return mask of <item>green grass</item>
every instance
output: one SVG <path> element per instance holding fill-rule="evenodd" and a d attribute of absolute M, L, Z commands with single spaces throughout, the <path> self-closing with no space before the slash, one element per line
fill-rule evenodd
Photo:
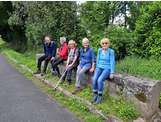
<path fill-rule="evenodd" d="M 104 100 L 102 104 L 98 105 L 96 105 L 96 108 L 100 109 L 107 115 L 113 115 L 118 117 L 126 121 L 132 120 L 139 116 L 138 112 L 136 111 L 135 107 L 132 103 L 126 102 L 125 101 L 120 95 L 120 97 L 116 99 L 109 96 L 107 91 L 105 91 Z M 103 121 L 103 119 L 90 113 L 87 109 L 86 106 L 80 103 L 76 103 L 78 102 L 70 98 L 68 98 L 62 94 L 60 93 L 56 93 L 49 90 L 48 92 L 50 93 L 51 92 L 52 96 L 55 98 L 65 106 L 72 111 L 82 118 L 84 121 L 89 122 L 93 120 L 97 121 L 95 122 Z M 35 61 L 34 54 L 21 54 L 17 52 L 10 49 L 6 49 L 2 51 L 2 53 L 9 57 L 13 58 L 19 62 L 19 64 L 23 64 L 27 66 L 33 70 L 34 71 L 36 70 L 36 66 Z M 92 91 L 90 86 L 87 86 L 82 92 L 78 93 L 78 96 L 88 100 L 91 100 L 92 98 Z M 74 82 L 73 84 L 69 86 L 68 84 L 64 83 L 65 84 L 61 84 L 60 86 L 69 91 L 73 91 L 74 89 Z M 45 78 L 52 82 L 57 82 L 58 80 L 58 78 L 51 75 L 51 73 L 48 73 Z M 81 107 L 82 110 L 77 109 Z M 94 117 L 95 119 L 92 118 Z M 86 116 L 87 115 L 89 116 Z"/>
<path fill-rule="evenodd" d="M 5 43 L 0 37 L 0 45 L 1 45 Z"/>
<path fill-rule="evenodd" d="M 117 72 L 124 73 L 126 73 L 138 76 L 145 77 L 157 80 L 161 80 L 161 58 L 157 60 L 152 58 L 148 59 L 146 59 L 138 57 L 126 57 L 125 59 L 117 63 L 117 64 L 116 68 Z"/>

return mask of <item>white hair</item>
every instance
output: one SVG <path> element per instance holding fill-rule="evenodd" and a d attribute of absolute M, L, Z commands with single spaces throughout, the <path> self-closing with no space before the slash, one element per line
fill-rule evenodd
<path fill-rule="evenodd" d="M 88 38 L 83 38 L 82 43 L 89 43 L 89 42 Z"/>
<path fill-rule="evenodd" d="M 60 41 L 63 43 L 66 42 L 66 38 L 64 37 L 60 37 Z"/>

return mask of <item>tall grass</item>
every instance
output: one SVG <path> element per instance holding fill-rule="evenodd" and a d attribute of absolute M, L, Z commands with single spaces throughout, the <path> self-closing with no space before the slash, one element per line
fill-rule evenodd
<path fill-rule="evenodd" d="M 132 57 L 127 57 L 123 60 L 117 63 L 116 67 L 116 71 L 122 73 L 126 73 L 131 74 L 137 76 L 146 77 L 157 80 L 161 80 L 161 58 L 157 60 L 153 58 L 151 58 L 147 59 L 138 57 L 130 56 Z"/>

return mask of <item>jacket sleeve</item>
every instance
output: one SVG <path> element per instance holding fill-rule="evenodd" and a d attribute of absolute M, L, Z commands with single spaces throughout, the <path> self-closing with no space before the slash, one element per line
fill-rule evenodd
<path fill-rule="evenodd" d="M 68 47 L 67 44 L 64 44 L 64 45 L 61 51 L 59 51 L 59 55 L 62 57 L 66 56 L 68 51 Z"/>
<path fill-rule="evenodd" d="M 111 71 L 110 72 L 111 74 L 115 72 L 115 55 L 114 50 L 111 49 L 110 52 L 110 67 Z"/>
<path fill-rule="evenodd" d="M 56 56 L 56 52 L 57 46 L 54 42 L 53 44 L 52 47 L 52 57 L 55 57 Z"/>
<path fill-rule="evenodd" d="M 44 54 L 46 54 L 46 48 L 44 43 L 43 42 Z"/>
<path fill-rule="evenodd" d="M 94 50 L 92 48 L 91 50 L 92 62 L 93 63 L 95 63 L 95 57 Z"/>
<path fill-rule="evenodd" d="M 99 47 L 97 54 L 96 61 L 96 68 L 98 65 L 99 57 L 100 53 L 99 55 L 100 49 Z"/>

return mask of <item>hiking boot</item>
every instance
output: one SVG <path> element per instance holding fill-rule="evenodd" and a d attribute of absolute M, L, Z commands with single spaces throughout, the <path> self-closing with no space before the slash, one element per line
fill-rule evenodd
<path fill-rule="evenodd" d="M 54 76 L 58 74 L 57 73 L 56 71 L 50 71 L 52 72 L 52 76 L 53 74 Z"/>
<path fill-rule="evenodd" d="M 58 78 L 61 78 L 61 74 L 57 74 Z"/>
<path fill-rule="evenodd" d="M 96 102 L 94 103 L 99 104 L 102 102 L 102 96 L 98 96 Z"/>
<path fill-rule="evenodd" d="M 44 72 L 40 74 L 42 75 L 40 76 L 43 76 L 47 73 Z"/>
<path fill-rule="evenodd" d="M 72 83 L 70 79 L 67 80 L 67 81 L 70 86 Z"/>
<path fill-rule="evenodd" d="M 32 74 L 40 74 L 41 72 L 41 70 L 37 70 L 37 71 Z"/>
<path fill-rule="evenodd" d="M 95 103 L 97 100 L 98 95 L 96 94 L 94 94 L 92 101 L 92 103 Z"/>

